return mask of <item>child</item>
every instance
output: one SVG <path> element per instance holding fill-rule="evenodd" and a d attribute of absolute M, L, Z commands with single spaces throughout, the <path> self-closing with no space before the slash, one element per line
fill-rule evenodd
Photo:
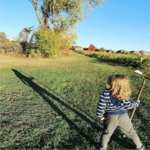
<path fill-rule="evenodd" d="M 99 146 L 97 146 L 101 149 L 106 149 L 107 147 L 107 142 L 108 144 L 110 138 L 117 126 L 119 126 L 122 131 L 126 134 L 128 138 L 132 139 L 136 146 L 136 148 L 140 149 L 140 150 L 144 149 L 144 147 L 141 142 L 136 132 L 133 128 L 133 126 L 129 117 L 127 113 L 127 109 L 131 109 L 138 106 L 140 102 L 140 100 L 135 101 L 137 102 L 131 103 L 130 100 L 131 91 L 128 78 L 123 75 L 118 74 L 114 74 L 109 77 L 106 86 L 106 90 L 105 90 L 101 93 L 98 105 L 97 111 L 97 115 L 100 120 L 104 120 L 104 127 L 103 132 L 101 137 Z M 104 117 L 103 118 L 103 114 L 104 112 Z"/>

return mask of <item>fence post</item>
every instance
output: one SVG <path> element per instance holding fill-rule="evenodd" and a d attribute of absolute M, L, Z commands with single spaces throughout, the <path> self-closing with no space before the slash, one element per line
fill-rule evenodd
<path fill-rule="evenodd" d="M 133 57 L 131 57 L 131 66 L 133 62 Z"/>
<path fill-rule="evenodd" d="M 140 67 L 142 64 L 142 56 L 140 59 Z"/>

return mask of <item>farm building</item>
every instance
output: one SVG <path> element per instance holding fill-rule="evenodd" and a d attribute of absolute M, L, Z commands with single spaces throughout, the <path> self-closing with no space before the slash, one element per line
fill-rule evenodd
<path fill-rule="evenodd" d="M 142 55 L 150 55 L 150 53 L 148 52 L 141 52 Z"/>
<path fill-rule="evenodd" d="M 117 53 L 127 53 L 127 51 L 125 50 L 118 50 Z"/>
<path fill-rule="evenodd" d="M 82 50 L 84 49 L 80 46 L 75 46 L 75 50 Z"/>
<path fill-rule="evenodd" d="M 88 50 L 88 48 L 84 47 L 83 50 Z"/>
<path fill-rule="evenodd" d="M 107 53 L 111 53 L 115 51 L 112 50 L 106 50 Z"/>
<path fill-rule="evenodd" d="M 130 51 L 130 54 L 134 54 L 138 55 L 142 54 L 138 51 Z"/>

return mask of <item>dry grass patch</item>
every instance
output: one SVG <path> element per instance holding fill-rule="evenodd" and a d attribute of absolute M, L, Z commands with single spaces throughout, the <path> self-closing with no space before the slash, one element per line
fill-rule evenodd
<path fill-rule="evenodd" d="M 57 65 L 58 60 L 62 60 L 65 58 L 56 58 L 52 59 L 44 58 L 20 58 L 12 56 L 9 56 L 1 54 L 0 57 L 0 63 L 2 64 L 6 64 L 12 66 L 12 65 L 19 66 L 25 65 L 38 66 L 45 66 L 53 64 L 54 66 L 55 62 Z M 57 63 L 56 61 L 57 59 Z"/>

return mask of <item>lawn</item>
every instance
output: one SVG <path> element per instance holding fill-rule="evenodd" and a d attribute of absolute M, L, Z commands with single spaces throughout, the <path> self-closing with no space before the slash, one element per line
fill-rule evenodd
<path fill-rule="evenodd" d="M 59 59 L 33 59 L 17 58 L 1 55 L 1 73 L 0 77 L 1 81 L 1 88 L 0 86 L 1 95 L 1 149 L 94 149 L 94 145 L 99 142 L 103 127 L 103 122 L 98 119 L 96 115 L 97 105 L 100 93 L 105 89 L 106 82 L 109 76 L 112 74 L 118 73 L 126 75 L 130 79 L 132 92 L 131 100 L 133 103 L 136 99 L 143 80 L 142 78 L 134 73 L 135 68 L 120 66 L 116 64 L 98 60 L 95 58 L 91 58 L 74 52 L 71 57 Z M 148 77 L 140 99 L 141 102 L 135 113 L 132 121 L 135 129 L 146 149 L 150 149 L 149 139 L 150 133 L 150 120 L 149 116 L 150 110 L 150 80 Z M 108 144 L 108 149 L 135 149 L 135 146 L 131 140 L 127 138 L 122 138 L 122 134 L 119 128 L 117 128 Z M 130 117 L 132 110 L 128 111 Z"/>

